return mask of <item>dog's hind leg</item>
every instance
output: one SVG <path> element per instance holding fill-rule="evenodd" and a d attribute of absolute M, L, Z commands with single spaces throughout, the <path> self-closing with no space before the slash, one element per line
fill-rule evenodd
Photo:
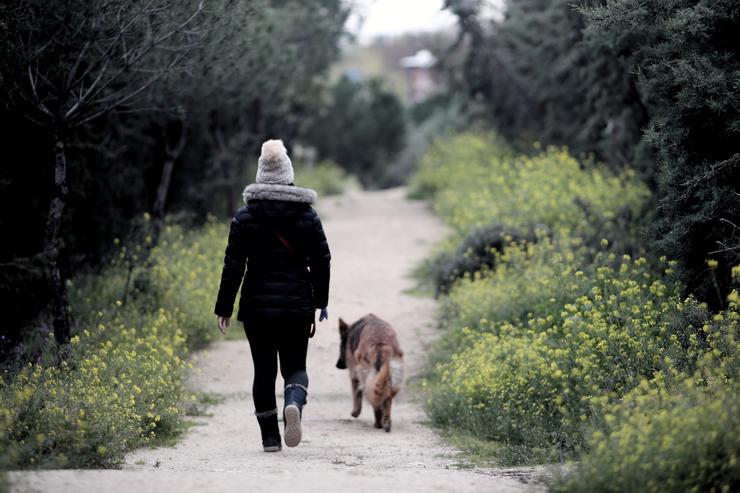
<path fill-rule="evenodd" d="M 382 419 L 383 421 L 383 409 L 380 407 L 375 407 L 374 410 L 374 414 L 375 420 L 374 427 L 377 428 L 382 428 L 383 426 Z"/>
<path fill-rule="evenodd" d="M 358 378 L 351 378 L 352 388 L 353 405 L 353 409 L 351 415 L 356 418 L 360 415 L 362 409 L 362 405 L 363 391 L 360 387 Z"/>

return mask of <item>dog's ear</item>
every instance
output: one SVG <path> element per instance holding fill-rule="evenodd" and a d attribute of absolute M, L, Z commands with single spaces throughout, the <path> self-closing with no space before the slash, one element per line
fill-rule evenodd
<path fill-rule="evenodd" d="M 341 335 L 343 335 L 347 333 L 349 327 L 348 326 L 343 320 L 342 318 L 339 318 L 339 331 Z"/>

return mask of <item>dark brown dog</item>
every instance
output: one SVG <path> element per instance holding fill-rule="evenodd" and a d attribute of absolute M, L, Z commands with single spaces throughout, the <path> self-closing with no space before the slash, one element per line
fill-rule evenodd
<path fill-rule="evenodd" d="M 340 342 L 340 354 L 336 366 L 340 369 L 349 368 L 352 387 L 353 404 L 352 417 L 358 417 L 361 411 L 363 393 L 374 408 L 375 428 L 384 428 L 387 433 L 391 428 L 391 410 L 392 400 L 400 390 L 403 373 L 403 354 L 392 326 L 373 314 L 368 314 L 349 326 L 340 318 L 339 322 Z"/>

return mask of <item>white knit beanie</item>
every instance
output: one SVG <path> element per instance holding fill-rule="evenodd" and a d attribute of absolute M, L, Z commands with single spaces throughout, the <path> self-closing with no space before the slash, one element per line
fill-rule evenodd
<path fill-rule="evenodd" d="M 268 140 L 262 144 L 261 153 L 258 162 L 258 168 L 256 176 L 256 183 L 263 184 L 278 184 L 287 185 L 292 183 L 294 179 L 294 174 L 292 164 L 282 140 Z"/>

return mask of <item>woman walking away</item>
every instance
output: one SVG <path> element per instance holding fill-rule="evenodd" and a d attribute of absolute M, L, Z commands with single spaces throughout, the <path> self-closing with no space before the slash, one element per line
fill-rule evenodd
<path fill-rule="evenodd" d="M 215 309 L 220 329 L 224 334 L 229 326 L 236 294 L 243 280 L 237 320 L 243 322 L 254 364 L 253 396 L 256 416 L 261 430 L 263 447 L 266 452 L 281 451 L 281 439 L 278 422 L 275 388 L 278 356 L 284 383 L 284 404 L 283 413 L 285 442 L 288 447 L 297 446 L 301 439 L 301 415 L 307 399 L 308 377 L 306 370 L 307 345 L 315 327 L 315 310 L 321 310 L 319 321 L 327 319 L 330 261 L 330 252 L 320 219 L 312 206 L 316 198 L 315 191 L 293 186 L 293 167 L 281 140 L 269 140 L 262 145 L 255 184 L 248 185 L 244 192 L 245 205 L 237 211 L 231 223 L 220 286 Z"/>

